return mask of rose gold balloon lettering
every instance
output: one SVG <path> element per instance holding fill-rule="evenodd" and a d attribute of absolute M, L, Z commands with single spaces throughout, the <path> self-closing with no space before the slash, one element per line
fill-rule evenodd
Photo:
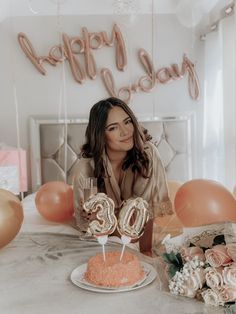
<path fill-rule="evenodd" d="M 189 93 L 192 99 L 199 99 L 200 95 L 200 91 L 199 82 L 197 75 L 197 74 L 194 68 L 194 64 L 188 59 L 186 55 L 184 55 L 183 62 L 183 67 L 188 74 L 188 87 Z"/>
<path fill-rule="evenodd" d="M 46 73 L 46 71 L 41 64 L 45 61 L 49 62 L 50 64 L 55 66 L 56 64 L 55 60 L 49 57 L 41 57 L 37 56 L 36 51 L 35 51 L 33 46 L 27 37 L 24 33 L 19 33 L 18 36 L 18 40 L 21 47 L 26 56 L 30 59 L 31 63 L 36 67 L 41 74 L 45 75 Z"/>
<path fill-rule="evenodd" d="M 154 88 L 156 81 L 154 67 L 153 63 L 150 58 L 148 54 L 144 49 L 140 49 L 139 52 L 139 57 L 140 61 L 148 75 L 147 76 L 143 76 L 139 79 L 138 84 L 138 85 L 142 91 L 149 92 Z"/>
<path fill-rule="evenodd" d="M 159 82 L 163 84 L 165 84 L 171 81 L 172 79 L 172 74 L 171 76 L 170 72 L 168 68 L 163 68 L 159 70 L 158 69 L 156 76 Z"/>
<path fill-rule="evenodd" d="M 123 100 L 124 102 L 129 103 L 131 99 L 132 93 L 132 91 L 130 87 L 124 87 L 120 89 L 119 88 L 118 94 L 118 98 L 124 99 Z"/>
<path fill-rule="evenodd" d="M 172 64 L 171 67 L 170 72 L 173 79 L 182 79 L 184 75 L 182 72 L 182 71 L 179 70 L 179 66 L 176 64 Z"/>
<path fill-rule="evenodd" d="M 122 34 L 116 23 L 113 27 L 111 40 L 109 41 L 107 34 L 103 31 L 102 33 L 103 39 L 106 45 L 109 46 L 113 46 L 116 40 L 116 65 L 118 70 L 124 71 L 127 65 L 127 58 L 125 44 Z"/>
<path fill-rule="evenodd" d="M 166 67 L 162 68 L 155 72 L 154 66 L 148 53 L 142 48 L 139 52 L 139 57 L 140 61 L 148 75 L 143 76 L 135 83 L 130 86 L 120 88 L 118 94 L 120 97 L 122 93 L 120 91 L 125 91 L 129 93 L 129 97 L 126 96 L 123 100 L 129 102 L 132 100 L 133 93 L 137 93 L 141 90 L 145 92 L 150 92 L 156 83 L 166 84 L 173 80 L 177 80 L 181 78 L 185 75 L 188 75 L 188 88 L 190 97 L 195 100 L 199 99 L 200 95 L 200 90 L 198 78 L 193 64 L 184 54 L 182 65 L 181 72 L 176 64 L 171 65 L 171 68 Z M 101 76 L 106 88 L 111 96 L 114 96 L 114 91 L 117 90 L 112 73 L 109 69 L 103 68 L 101 71 Z"/>
<path fill-rule="evenodd" d="M 89 35 L 90 43 L 90 45 L 89 43 L 91 49 L 98 49 L 102 48 L 104 44 L 103 40 L 102 33 L 90 33 Z"/>
<path fill-rule="evenodd" d="M 79 38 L 80 37 L 75 37 L 70 39 L 71 50 L 73 54 L 79 54 L 84 53 L 84 43 L 83 39 Z M 78 46 L 77 51 L 74 46 L 78 45 L 76 46 Z"/>
<path fill-rule="evenodd" d="M 85 48 L 85 53 L 84 51 L 85 59 L 86 71 L 89 78 L 91 79 L 95 79 L 96 77 L 96 71 L 97 73 L 95 61 L 90 49 L 90 36 L 88 31 L 86 27 L 83 27 L 82 32 L 83 32 Z"/>
<path fill-rule="evenodd" d="M 115 89 L 115 84 L 114 79 L 112 73 L 109 69 L 105 68 L 104 67 L 101 71 L 101 77 L 108 92 L 112 97 L 116 97 L 118 96 Z"/>
<path fill-rule="evenodd" d="M 86 27 L 82 28 L 83 37 L 74 37 L 70 38 L 66 33 L 62 35 L 64 46 L 57 45 L 52 47 L 48 56 L 38 56 L 32 44 L 24 33 L 19 33 L 17 38 L 22 49 L 25 54 L 40 73 L 45 75 L 46 71 L 42 65 L 45 61 L 54 66 L 58 63 L 67 59 L 69 63 L 73 77 L 78 83 L 83 84 L 86 79 L 86 74 L 92 80 L 96 79 L 97 67 L 92 51 L 107 46 L 115 46 L 115 54 L 116 66 L 119 71 L 125 71 L 127 64 L 127 57 L 125 43 L 121 32 L 117 24 L 114 24 L 110 39 L 104 30 L 98 33 L 92 32 L 90 33 Z M 198 78 L 193 64 L 184 54 L 180 70 L 177 64 L 173 64 L 169 67 L 164 67 L 155 71 L 154 65 L 149 55 L 144 49 L 140 49 L 138 53 L 139 60 L 145 71 L 146 75 L 141 76 L 135 83 L 120 88 L 116 88 L 112 72 L 104 67 L 101 71 L 101 77 L 106 89 L 111 96 L 122 98 L 125 102 L 129 103 L 132 99 L 133 94 L 140 91 L 149 92 L 154 88 L 157 83 L 166 84 L 174 80 L 178 80 L 186 75 L 188 76 L 188 89 L 190 97 L 195 100 L 199 99 L 200 95 L 200 90 Z M 85 60 L 85 70 L 81 65 L 79 61 L 79 54 L 84 54 Z"/>
<path fill-rule="evenodd" d="M 66 56 L 64 49 L 65 48 L 61 45 L 56 45 L 58 46 L 53 46 L 50 51 L 49 54 L 50 58 L 51 58 L 57 62 L 61 62 L 66 59 L 65 54 Z"/>
<path fill-rule="evenodd" d="M 73 75 L 75 80 L 79 83 L 82 84 L 85 80 L 85 73 L 79 62 L 74 55 L 72 51 L 70 39 L 67 34 L 63 34 L 62 36 L 64 44 L 65 49 L 67 56 L 71 69 Z"/>
<path fill-rule="evenodd" d="M 85 72 L 74 55 L 83 53 L 85 56 L 85 65 L 87 74 L 90 79 L 95 79 L 97 70 L 95 61 L 91 49 L 95 50 L 103 47 L 104 46 L 115 46 L 116 52 L 116 60 L 117 70 L 124 71 L 127 64 L 127 58 L 125 44 L 120 29 L 115 23 L 112 30 L 111 38 L 109 41 L 107 33 L 103 31 L 99 33 L 89 33 L 86 27 L 82 27 L 83 38 L 77 37 L 70 38 L 65 32 L 62 36 L 63 37 L 64 49 L 61 46 L 61 52 L 63 52 L 66 59 L 68 59 L 74 79 L 81 84 L 85 81 Z M 45 61 L 49 62 L 51 65 L 55 66 L 58 62 L 62 62 L 64 59 L 55 56 L 55 51 L 60 46 L 53 46 L 50 51 L 47 57 L 38 57 L 33 46 L 25 34 L 19 32 L 18 37 L 19 44 L 26 55 L 41 74 L 45 75 L 46 71 L 41 64 Z M 72 46 L 75 44 L 79 45 L 80 49 L 75 50 Z"/>

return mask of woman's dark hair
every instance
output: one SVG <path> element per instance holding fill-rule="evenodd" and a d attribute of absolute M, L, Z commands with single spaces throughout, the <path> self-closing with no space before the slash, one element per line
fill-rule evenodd
<path fill-rule="evenodd" d="M 95 166 L 94 172 L 94 176 L 98 178 L 98 187 L 101 188 L 104 184 L 103 178 L 105 174 L 103 164 L 103 153 L 105 146 L 105 129 L 109 111 L 114 107 L 117 106 L 123 109 L 131 119 L 134 127 L 134 145 L 132 149 L 127 152 L 127 156 L 123 164 L 122 169 L 125 170 L 131 166 L 133 172 L 136 172 L 147 179 L 148 175 L 148 170 L 149 162 L 148 157 L 144 149 L 144 142 L 151 139 L 151 137 L 145 129 L 140 126 L 134 114 L 128 105 L 120 99 L 112 97 L 97 102 L 90 110 L 89 120 L 85 135 L 86 140 L 82 148 L 82 156 L 88 158 L 93 158 Z"/>

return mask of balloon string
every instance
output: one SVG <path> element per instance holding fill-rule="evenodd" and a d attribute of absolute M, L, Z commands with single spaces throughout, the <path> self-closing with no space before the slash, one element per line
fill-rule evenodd
<path fill-rule="evenodd" d="M 66 88 L 65 71 L 65 63 L 63 59 L 62 65 L 62 69 L 63 87 L 63 102 L 64 106 L 65 128 L 65 152 L 64 150 L 65 157 L 64 159 L 65 183 L 67 183 L 67 150 L 68 132 L 68 122 L 67 120 L 68 116 L 67 107 L 66 92 Z"/>
<path fill-rule="evenodd" d="M 169 226 L 171 226 L 172 221 L 177 217 L 174 215 L 169 220 L 163 227 L 159 234 L 160 236 L 160 237 L 164 234 L 166 234 L 166 232 Z M 182 225 L 182 229 L 183 231 L 183 227 Z"/>
<path fill-rule="evenodd" d="M 21 190 L 21 184 L 22 170 L 21 166 L 22 164 L 21 145 L 20 136 L 19 117 L 19 107 L 17 95 L 16 80 L 16 55 L 14 52 L 13 57 L 12 67 L 13 71 L 12 74 L 13 86 L 13 90 L 14 102 L 15 110 L 16 128 L 17 146 L 18 158 L 18 162 L 19 176 L 18 180 L 19 186 L 19 192 L 21 200 L 23 200 L 24 196 L 24 194 Z M 11 28 L 13 32 L 13 24 L 11 21 Z M 11 6 L 10 9 L 11 10 L 12 10 Z"/>
<path fill-rule="evenodd" d="M 120 262 L 122 260 L 125 248 L 125 246 L 127 245 L 123 244 L 122 251 L 120 257 Z"/>
<path fill-rule="evenodd" d="M 65 129 L 64 136 L 64 171 L 65 175 L 64 180 L 66 184 L 67 182 L 67 147 L 68 127 L 68 120 L 67 122 L 68 116 L 67 108 L 68 106 L 67 104 L 66 89 L 65 60 L 66 59 L 62 58 L 62 63 L 61 80 L 59 97 L 58 116 L 59 120 L 61 115 L 63 112 L 64 118 L 64 131 Z M 62 35 L 61 16 L 61 10 L 60 3 L 61 2 L 57 1 L 57 25 L 59 36 L 59 46 L 62 47 Z M 64 109 L 62 113 L 62 108 Z"/>
<path fill-rule="evenodd" d="M 59 91 L 58 108 L 57 116 L 58 114 L 58 122 L 59 122 L 63 115 L 62 113 L 64 92 L 63 85 L 63 67 L 64 59 L 62 59 L 62 69 L 60 74 Z M 59 37 L 59 45 L 61 48 L 62 39 L 61 41 L 61 36 L 62 30 L 61 30 L 60 11 L 60 6 L 58 2 L 57 3 L 56 12 L 57 22 L 56 24 Z M 63 160 L 62 155 L 64 152 L 63 150 L 59 150 L 59 160 Z M 64 165 L 64 174 L 65 172 L 65 163 Z M 59 178 L 59 174 L 57 174 L 57 179 Z M 65 157 L 64 159 L 64 164 L 65 162 Z M 64 148 L 65 150 L 65 146 L 64 144 Z"/>
<path fill-rule="evenodd" d="M 105 245 L 103 243 L 102 248 L 103 253 L 103 257 L 104 263 L 106 261 L 105 252 Z"/>
<path fill-rule="evenodd" d="M 154 55 L 154 50 L 155 44 L 154 46 L 155 42 L 154 40 L 155 36 L 155 22 L 154 15 L 155 11 L 154 6 L 154 0 L 152 0 L 152 4 L 151 11 L 152 9 L 151 16 L 151 27 L 152 43 L 152 48 L 151 46 L 152 52 L 152 60 L 155 60 Z M 153 115 L 155 118 L 155 106 L 156 102 L 155 97 L 155 93 L 153 93 L 152 98 Z M 154 64 L 154 61 L 153 62 Z"/>
<path fill-rule="evenodd" d="M 152 48 L 151 46 L 152 52 L 152 60 L 154 60 L 154 25 L 155 27 L 154 20 L 154 1 L 152 0 L 152 5 L 151 20 L 151 27 L 152 31 L 151 29 L 152 39 Z"/>
<path fill-rule="evenodd" d="M 15 78 L 14 76 L 14 99 L 16 118 L 16 124 L 17 142 L 17 147 L 18 159 L 19 163 L 18 165 L 19 175 L 18 179 L 20 195 L 21 196 L 21 200 L 23 200 L 24 196 L 23 192 L 21 191 L 21 187 L 22 169 L 22 164 L 21 151 L 20 136 L 19 119 L 19 112 L 18 107 L 19 109 L 18 103 L 16 87 Z"/>

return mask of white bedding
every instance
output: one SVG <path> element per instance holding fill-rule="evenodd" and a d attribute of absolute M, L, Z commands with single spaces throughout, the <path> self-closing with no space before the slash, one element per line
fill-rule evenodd
<path fill-rule="evenodd" d="M 22 200 L 22 204 L 24 212 L 24 220 L 21 228 L 21 232 L 50 232 L 54 233 L 71 234 L 75 235 L 78 234 L 77 230 L 76 230 L 70 226 L 66 225 L 67 224 L 53 222 L 49 221 L 42 217 L 38 211 L 35 204 L 35 199 L 36 193 L 34 193 L 29 195 Z"/>

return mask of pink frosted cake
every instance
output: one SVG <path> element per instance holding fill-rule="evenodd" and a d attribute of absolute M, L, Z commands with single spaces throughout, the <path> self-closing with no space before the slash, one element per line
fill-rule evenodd
<path fill-rule="evenodd" d="M 144 270 L 137 257 L 129 252 L 125 252 L 120 262 L 120 256 L 121 252 L 117 251 L 112 252 L 106 252 L 106 261 L 103 260 L 103 254 L 98 254 L 88 260 L 87 269 L 84 276 L 86 280 L 90 283 L 101 286 L 112 287 L 116 288 L 121 287 L 129 286 L 134 284 L 138 282 L 144 278 L 145 274 Z"/>

